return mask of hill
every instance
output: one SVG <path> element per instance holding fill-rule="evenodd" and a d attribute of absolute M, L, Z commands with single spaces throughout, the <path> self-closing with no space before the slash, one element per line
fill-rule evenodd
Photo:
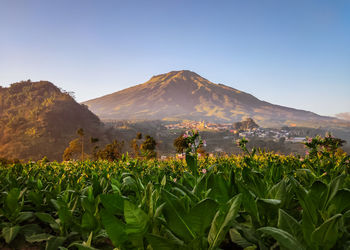
<path fill-rule="evenodd" d="M 256 128 L 260 127 L 255 123 L 253 119 L 249 118 L 248 118 L 245 120 L 240 122 L 236 122 L 233 124 L 233 128 L 236 130 L 247 130 L 255 128 Z"/>
<path fill-rule="evenodd" d="M 340 113 L 335 115 L 337 118 L 345 120 L 350 121 L 350 112 L 343 112 L 345 113 Z"/>
<path fill-rule="evenodd" d="M 339 119 L 317 115 L 312 112 L 290 108 L 272 104 L 258 99 L 252 95 L 221 84 L 215 84 L 195 73 L 187 70 L 182 70 L 154 76 L 148 81 L 144 83 L 98 98 L 84 102 L 89 108 L 102 119 L 133 120 L 138 119 L 142 120 L 146 119 L 151 120 L 205 120 L 215 122 L 238 122 L 246 118 L 251 117 L 259 124 L 263 126 L 320 126 L 320 123 L 339 123 Z"/>
<path fill-rule="evenodd" d="M 0 87 L 0 157 L 10 158 L 29 159 L 36 160 L 46 156 L 51 160 L 62 160 L 62 155 L 64 150 L 68 145 L 70 140 L 77 137 L 76 132 L 77 128 L 84 128 L 86 135 L 98 137 L 103 141 L 105 138 L 104 128 L 98 117 L 89 111 L 87 107 L 78 103 L 66 92 L 62 91 L 50 82 L 44 81 L 37 82 L 25 81 L 16 83 L 12 84 L 9 88 Z"/>

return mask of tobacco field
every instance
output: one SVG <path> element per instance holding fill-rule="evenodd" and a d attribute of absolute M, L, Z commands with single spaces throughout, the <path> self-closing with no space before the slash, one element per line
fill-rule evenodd
<path fill-rule="evenodd" d="M 350 156 L 338 150 L 331 137 L 309 139 L 306 144 L 308 151 L 306 156 L 288 156 L 257 150 L 247 150 L 244 139 L 239 143 L 243 150 L 241 155 L 217 157 L 197 157 L 195 148 L 186 152 L 186 159 L 154 160 L 131 159 L 124 155 L 120 161 L 48 162 L 35 162 L 0 165 L 0 249 L 188 249 L 316 249 L 350 249 Z"/>

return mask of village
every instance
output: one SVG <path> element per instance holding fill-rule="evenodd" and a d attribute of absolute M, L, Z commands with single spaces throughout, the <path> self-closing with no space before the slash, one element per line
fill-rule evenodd
<path fill-rule="evenodd" d="M 305 141 L 307 138 L 300 136 L 295 136 L 287 130 L 274 128 L 262 128 L 257 125 L 252 119 L 249 118 L 242 122 L 232 123 L 213 123 L 202 121 L 189 121 L 172 124 L 164 125 L 169 130 L 192 130 L 216 132 L 228 132 L 232 133 L 232 137 L 239 138 L 252 138 L 252 137 L 272 140 L 276 142 L 282 140 L 286 142 L 292 142 L 296 143 Z"/>

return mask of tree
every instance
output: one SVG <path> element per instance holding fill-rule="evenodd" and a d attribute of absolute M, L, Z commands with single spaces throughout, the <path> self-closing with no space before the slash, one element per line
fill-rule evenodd
<path fill-rule="evenodd" d="M 157 157 L 157 153 L 155 151 L 157 143 L 156 142 L 153 137 L 149 136 L 151 135 L 146 135 L 145 140 L 141 145 L 140 148 L 143 156 L 147 159 L 155 158 Z"/>
<path fill-rule="evenodd" d="M 100 159 L 111 161 L 117 160 L 121 158 L 122 154 L 122 149 L 124 145 L 124 141 L 120 142 L 119 142 L 116 140 L 114 140 L 111 144 L 107 144 L 104 149 L 97 152 L 97 158 Z"/>
<path fill-rule="evenodd" d="M 96 160 L 98 159 L 97 154 L 98 151 L 97 151 L 99 147 L 98 145 L 95 145 L 93 149 L 92 155 L 93 153 L 93 159 Z M 99 140 L 98 138 L 90 137 L 90 140 L 91 144 L 94 144 L 98 142 Z"/>
<path fill-rule="evenodd" d="M 84 161 L 84 130 L 81 128 L 80 127 L 77 131 L 77 133 L 80 137 L 81 143 L 81 161 Z"/>
<path fill-rule="evenodd" d="M 64 151 L 63 156 L 63 160 L 66 161 L 78 158 L 81 151 L 80 151 L 82 147 L 81 146 L 81 140 L 78 138 L 73 140 L 69 143 L 69 145 Z"/>
<path fill-rule="evenodd" d="M 140 132 L 138 132 L 136 136 L 137 141 L 138 140 L 141 140 L 142 138 L 142 133 Z"/>
<path fill-rule="evenodd" d="M 138 157 L 140 154 L 140 147 L 138 141 L 142 139 L 142 133 L 138 132 L 135 138 L 131 140 L 131 145 L 130 145 L 133 151 L 134 157 Z"/>
<path fill-rule="evenodd" d="M 189 143 L 187 138 L 184 137 L 182 133 L 181 135 L 174 140 L 173 144 L 176 149 L 176 152 L 179 153 L 183 153 L 188 147 L 188 143 Z"/>

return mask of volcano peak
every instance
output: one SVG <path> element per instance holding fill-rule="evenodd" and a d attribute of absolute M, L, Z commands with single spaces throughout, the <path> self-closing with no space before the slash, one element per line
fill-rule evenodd
<path fill-rule="evenodd" d="M 198 78 L 205 79 L 201 77 L 201 76 L 194 72 L 189 70 L 180 70 L 178 71 L 171 71 L 167 73 L 156 75 L 152 77 L 149 81 L 150 82 L 160 81 L 165 82 L 171 80 L 192 80 Z"/>
<path fill-rule="evenodd" d="M 91 110 L 102 118 L 123 120 L 121 119 L 131 120 L 135 119 L 148 120 L 160 120 L 164 119 L 179 120 L 202 120 L 218 122 L 232 122 L 239 121 L 245 118 L 250 117 L 263 125 L 268 123 L 274 126 L 287 125 L 291 122 L 301 124 L 330 119 L 307 111 L 298 110 L 271 104 L 260 100 L 249 94 L 222 84 L 216 84 L 189 70 L 179 70 L 153 76 L 150 80 L 145 83 L 116 92 L 109 95 L 85 102 Z"/>

